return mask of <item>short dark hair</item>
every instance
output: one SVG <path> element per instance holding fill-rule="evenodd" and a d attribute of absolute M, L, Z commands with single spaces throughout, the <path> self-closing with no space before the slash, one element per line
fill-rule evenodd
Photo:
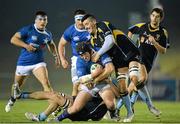
<path fill-rule="evenodd" d="M 96 19 L 94 15 L 90 14 L 88 14 L 84 15 L 84 16 L 81 21 L 82 21 L 82 22 L 88 18 Z"/>
<path fill-rule="evenodd" d="M 80 14 L 85 15 L 86 13 L 86 11 L 82 9 L 78 9 L 74 11 L 74 16 Z"/>
<path fill-rule="evenodd" d="M 35 15 L 36 16 L 40 15 L 43 16 L 47 16 L 46 12 L 42 11 L 37 11 Z"/>
<path fill-rule="evenodd" d="M 78 44 L 77 42 L 76 49 L 77 53 L 80 55 L 84 54 L 85 52 L 89 52 L 90 54 L 91 50 L 91 49 L 88 43 L 84 42 L 79 42 Z"/>
<path fill-rule="evenodd" d="M 151 12 L 151 14 L 154 12 L 156 12 L 160 14 L 161 19 L 162 21 L 164 17 L 164 13 L 163 9 L 159 8 L 153 8 Z"/>

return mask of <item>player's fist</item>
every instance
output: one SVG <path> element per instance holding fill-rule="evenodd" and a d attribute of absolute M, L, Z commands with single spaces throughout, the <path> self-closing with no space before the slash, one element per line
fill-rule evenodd
<path fill-rule="evenodd" d="M 68 64 L 67 60 L 63 59 L 61 61 L 62 66 L 64 69 L 68 68 L 69 62 Z"/>
<path fill-rule="evenodd" d="M 27 45 L 25 46 L 27 47 L 25 47 L 27 51 L 32 52 L 36 51 L 36 49 L 33 45 L 29 44 Z"/>

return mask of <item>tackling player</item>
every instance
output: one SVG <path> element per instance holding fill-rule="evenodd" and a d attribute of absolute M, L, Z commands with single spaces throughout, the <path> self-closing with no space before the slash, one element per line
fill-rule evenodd
<path fill-rule="evenodd" d="M 133 118 L 134 115 L 132 111 L 130 100 L 128 93 L 128 91 L 130 92 L 134 89 L 138 82 L 138 71 L 139 65 L 138 61 L 139 52 L 137 48 L 129 38 L 121 31 L 115 28 L 111 23 L 107 22 L 97 22 L 95 17 L 91 14 L 87 14 L 83 17 L 82 21 L 84 25 L 86 30 L 91 34 L 91 43 L 93 47 L 96 52 L 93 58 L 94 62 L 96 62 L 104 53 L 108 53 L 109 56 L 112 57 L 112 61 L 115 67 L 115 68 L 118 72 L 118 78 L 117 76 L 119 86 L 120 94 L 126 107 L 127 111 L 127 116 L 124 120 L 124 122 L 131 122 Z M 127 77 L 128 71 L 129 68 L 129 73 L 131 81 L 131 83 L 129 89 L 127 89 L 126 82 L 125 82 Z"/>

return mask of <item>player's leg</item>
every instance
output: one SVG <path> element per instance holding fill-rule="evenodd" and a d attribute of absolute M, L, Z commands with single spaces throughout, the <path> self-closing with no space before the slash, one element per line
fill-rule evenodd
<path fill-rule="evenodd" d="M 134 116 L 131 106 L 130 98 L 127 90 L 127 86 L 126 82 L 127 78 L 128 67 L 121 67 L 123 68 L 119 68 L 118 71 L 118 76 L 117 78 L 119 83 L 120 89 L 120 94 L 123 102 L 127 110 L 127 117 L 122 121 L 127 122 L 131 122 Z"/>
<path fill-rule="evenodd" d="M 153 104 L 151 98 L 149 94 L 149 92 L 146 85 L 144 87 L 138 90 L 138 93 L 141 98 L 143 101 L 144 102 L 145 102 L 148 108 L 151 113 L 158 117 L 158 115 L 159 117 L 161 113 Z"/>
<path fill-rule="evenodd" d="M 57 118 L 58 121 L 61 121 L 67 118 L 72 114 L 79 112 L 85 105 L 92 97 L 92 95 L 87 92 L 83 91 L 80 91 L 77 96 L 72 106 L 70 107 L 66 110 L 59 116 Z"/>
<path fill-rule="evenodd" d="M 31 98 L 41 100 L 47 100 L 49 101 L 49 105 L 46 109 L 46 110 L 42 112 L 37 115 L 30 112 L 26 112 L 25 115 L 27 119 L 34 121 L 45 121 L 49 115 L 59 107 L 64 108 L 62 109 L 66 109 L 66 108 L 71 106 L 73 102 L 73 101 L 72 97 L 66 95 L 62 93 L 52 92 L 39 91 L 31 93 L 23 92 L 22 93 L 22 94 L 20 98 Z M 22 97 L 25 96 L 27 97 Z"/>
<path fill-rule="evenodd" d="M 101 89 L 99 93 L 105 104 L 110 113 L 111 119 L 115 119 L 117 122 L 119 120 L 119 116 L 115 114 L 115 96 L 113 92 L 110 87 L 108 88 L 103 88 L 102 91 Z"/>
<path fill-rule="evenodd" d="M 128 91 L 130 94 L 133 90 L 137 90 L 136 86 L 137 86 L 139 79 L 139 63 L 136 61 L 131 61 L 129 64 L 129 71 L 130 83 L 128 87 Z"/>
<path fill-rule="evenodd" d="M 46 64 L 44 63 L 38 63 L 40 64 L 36 64 L 35 68 L 33 69 L 33 73 L 38 80 L 39 80 L 42 85 L 44 89 L 44 91 L 53 91 L 52 86 L 51 88 L 50 82 L 48 76 L 48 72 L 46 66 Z"/>
<path fill-rule="evenodd" d="M 22 85 L 27 77 L 27 74 L 26 76 L 22 75 L 19 75 L 15 74 L 14 82 L 12 86 L 11 95 L 10 100 L 9 98 L 8 102 L 5 107 L 5 111 L 8 112 L 10 111 L 16 100 L 16 98 L 20 96 L 20 91 L 19 86 L 23 86 Z"/>
<path fill-rule="evenodd" d="M 38 114 L 39 115 L 30 112 L 26 112 L 25 115 L 25 116 L 28 120 L 40 122 L 38 121 L 45 121 L 52 112 L 57 109 L 58 105 L 56 102 L 49 100 L 49 105 L 46 109 L 46 110 Z"/>
<path fill-rule="evenodd" d="M 73 98 L 74 97 L 77 95 L 78 91 L 78 86 L 79 86 L 78 82 L 78 78 L 76 66 L 77 57 L 75 56 L 74 55 L 71 59 L 71 77 L 73 85 L 72 94 Z"/>

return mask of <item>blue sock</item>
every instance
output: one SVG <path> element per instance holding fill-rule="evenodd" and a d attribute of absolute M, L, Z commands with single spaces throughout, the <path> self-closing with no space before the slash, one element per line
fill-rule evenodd
<path fill-rule="evenodd" d="M 127 110 L 127 115 L 134 113 L 133 112 L 131 106 L 130 98 L 129 95 L 125 95 L 127 96 L 122 97 L 122 100 Z"/>
<path fill-rule="evenodd" d="M 149 93 L 149 92 L 146 86 L 145 85 L 142 89 L 138 90 L 138 92 L 144 103 L 145 102 L 147 104 L 148 108 L 153 106 Z"/>
<path fill-rule="evenodd" d="M 136 92 L 136 91 L 132 93 L 130 100 L 133 105 L 135 102 L 136 102 L 139 95 L 138 92 Z"/>
<path fill-rule="evenodd" d="M 29 97 L 30 92 L 22 92 L 20 96 L 20 99 L 28 99 Z"/>
<path fill-rule="evenodd" d="M 71 115 L 67 112 L 67 108 L 62 114 L 57 117 L 57 120 L 61 121 L 69 117 Z"/>
<path fill-rule="evenodd" d="M 38 116 L 40 121 L 45 121 L 47 119 L 47 115 L 43 112 L 38 115 L 40 116 Z"/>
<path fill-rule="evenodd" d="M 121 98 L 120 98 L 117 103 L 117 109 L 120 110 L 123 105 L 123 102 Z"/>

